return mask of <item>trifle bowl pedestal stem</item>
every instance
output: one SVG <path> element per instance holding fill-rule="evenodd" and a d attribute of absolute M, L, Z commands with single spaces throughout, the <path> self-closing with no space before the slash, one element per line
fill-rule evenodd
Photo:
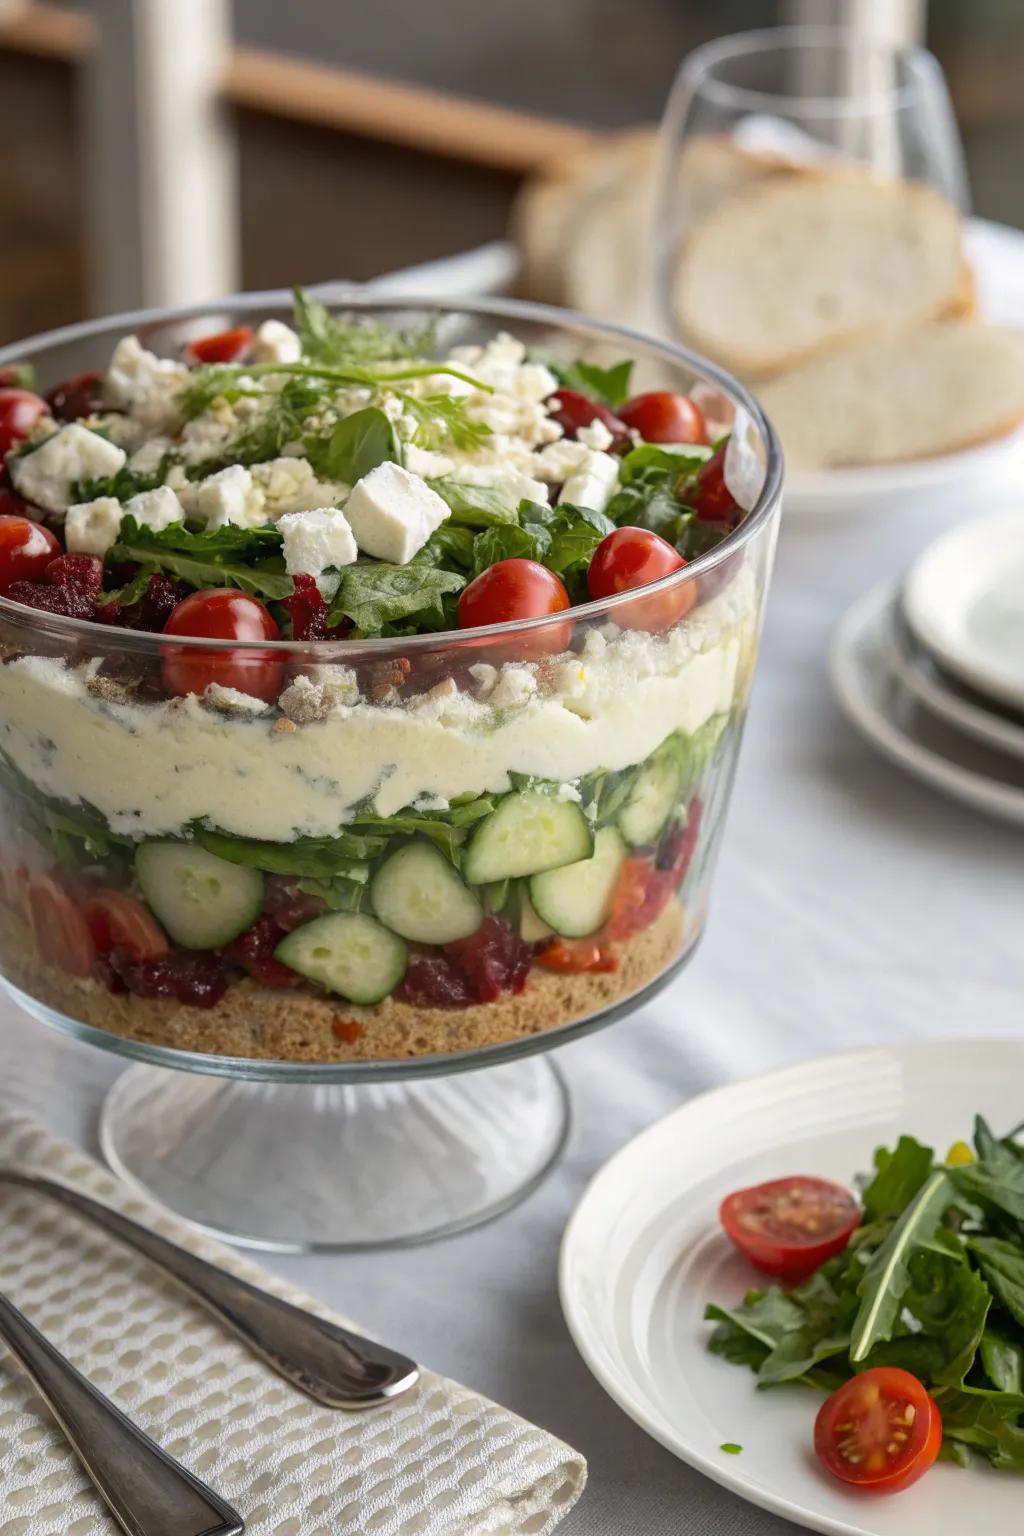
<path fill-rule="evenodd" d="M 202 1076 L 146 1066 L 127 1069 L 107 1095 L 100 1123 L 103 1151 L 114 1171 L 130 1184 L 201 1229 L 235 1244 L 285 1252 L 340 1251 L 414 1244 L 467 1229 L 500 1214 L 526 1196 L 552 1167 L 565 1143 L 569 1125 L 568 1098 L 562 1077 L 545 1057 L 532 1057 L 457 1075 L 373 1083 L 273 1084 Z"/>

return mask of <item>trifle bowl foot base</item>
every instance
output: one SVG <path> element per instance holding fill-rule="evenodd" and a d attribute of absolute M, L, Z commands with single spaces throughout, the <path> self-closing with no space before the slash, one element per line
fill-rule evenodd
<path fill-rule="evenodd" d="M 129 1184 L 203 1230 L 235 1244 L 285 1252 L 348 1250 L 408 1245 L 459 1232 L 498 1215 L 527 1195 L 552 1167 L 565 1143 L 569 1122 L 567 1093 L 561 1076 L 545 1057 L 455 1075 L 369 1084 L 271 1084 L 200 1076 L 144 1066 L 133 1066 L 118 1079 L 104 1103 L 100 1131 L 103 1151 L 113 1170 Z"/>

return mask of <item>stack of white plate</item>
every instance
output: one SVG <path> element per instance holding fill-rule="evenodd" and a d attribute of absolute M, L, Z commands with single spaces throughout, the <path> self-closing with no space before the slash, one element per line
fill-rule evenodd
<path fill-rule="evenodd" d="M 1024 825 L 1024 510 L 1015 509 L 976 519 L 940 537 L 917 559 L 901 586 L 876 589 L 857 602 L 840 623 L 832 647 L 831 672 L 838 699 L 847 716 L 883 753 L 932 786 L 989 813 Z"/>

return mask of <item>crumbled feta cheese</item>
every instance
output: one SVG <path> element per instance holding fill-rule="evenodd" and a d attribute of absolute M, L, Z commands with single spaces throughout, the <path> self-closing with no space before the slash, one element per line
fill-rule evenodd
<path fill-rule="evenodd" d="M 484 699 L 488 699 L 498 680 L 499 673 L 496 667 L 487 663 L 474 663 L 469 667 L 469 671 L 477 686 L 479 696 Z"/>
<path fill-rule="evenodd" d="M 489 703 L 500 711 L 521 707 L 529 702 L 537 692 L 537 681 L 534 671 L 527 665 L 507 665 L 502 670 L 497 683 L 489 696 Z"/>
<path fill-rule="evenodd" d="M 590 449 L 600 452 L 605 451 L 610 448 L 614 440 L 613 434 L 600 418 L 595 418 L 591 423 L 577 429 L 576 439 Z"/>
<path fill-rule="evenodd" d="M 450 510 L 443 498 L 420 477 L 394 462 L 386 461 L 372 470 L 356 484 L 346 505 L 346 513 L 360 550 L 378 559 L 398 564 L 406 564 L 450 515 Z"/>
<path fill-rule="evenodd" d="M 122 449 L 76 422 L 62 427 L 29 454 L 8 459 L 8 469 L 16 490 L 30 501 L 50 511 L 63 511 L 71 504 L 73 485 L 80 480 L 113 476 L 126 462 L 126 454 Z"/>
<path fill-rule="evenodd" d="M 175 491 L 186 518 L 197 518 L 197 484 L 189 479 L 183 465 L 176 463 L 170 466 L 165 479 L 165 484 Z"/>
<path fill-rule="evenodd" d="M 456 465 L 456 477 L 462 485 L 491 488 L 506 492 L 509 506 L 515 509 L 523 499 L 543 503 L 547 502 L 547 488 L 544 483 L 513 466 L 491 465 L 475 465 L 467 463 Z"/>
<path fill-rule="evenodd" d="M 256 332 L 251 352 L 252 361 L 258 363 L 291 363 L 301 360 L 302 351 L 300 338 L 292 328 L 277 319 L 268 319 L 259 326 Z"/>
<path fill-rule="evenodd" d="M 349 488 L 338 482 L 320 481 L 308 460 L 301 457 L 285 456 L 251 466 L 252 483 L 263 493 L 269 521 L 275 522 L 283 515 L 333 506 L 344 500 Z"/>
<path fill-rule="evenodd" d="M 283 690 L 277 702 L 285 716 L 296 724 L 303 725 L 323 720 L 350 701 L 328 684 L 315 682 L 305 675 L 300 674 Z"/>
<path fill-rule="evenodd" d="M 511 391 L 521 399 L 533 402 L 540 402 L 547 399 L 559 389 L 558 379 L 546 366 L 536 363 L 523 363 L 516 371 L 510 382 Z"/>
<path fill-rule="evenodd" d="M 211 530 L 229 525 L 245 528 L 263 527 L 270 521 L 263 492 L 254 485 L 252 473 L 242 465 L 232 465 L 204 479 L 196 488 L 195 513 Z"/>
<path fill-rule="evenodd" d="M 603 511 L 618 485 L 619 469 L 619 459 L 605 453 L 587 450 L 588 460 L 563 483 L 560 500 L 596 511 Z"/>
<path fill-rule="evenodd" d="M 153 431 L 174 431 L 181 425 L 180 392 L 188 376 L 188 369 L 179 362 L 160 358 L 142 347 L 136 335 L 129 335 L 119 341 L 110 360 L 105 381 L 105 391 L 109 404 L 127 410 L 130 415 Z"/>
<path fill-rule="evenodd" d="M 311 665 L 305 668 L 305 675 L 313 682 L 326 688 L 340 705 L 352 705 L 358 702 L 360 696 L 358 678 L 354 669 L 339 663 L 322 663 Z"/>
<path fill-rule="evenodd" d="M 456 467 L 456 461 L 447 455 L 419 448 L 413 443 L 405 444 L 403 456 L 406 468 L 412 473 L 426 479 L 435 479 L 454 474 Z"/>
<path fill-rule="evenodd" d="M 587 670 L 582 660 L 577 655 L 571 658 L 554 664 L 551 673 L 552 691 L 564 701 L 580 698 L 585 692 L 587 680 Z"/>
<path fill-rule="evenodd" d="M 133 516 L 139 525 L 158 531 L 184 520 L 184 512 L 181 503 L 173 490 L 165 485 L 149 491 L 138 493 L 125 502 L 122 514 Z"/>
<path fill-rule="evenodd" d="M 122 506 L 115 497 L 103 497 L 89 502 L 72 505 L 67 511 L 64 528 L 66 547 L 69 553 L 83 553 L 102 557 L 117 541 L 122 515 Z"/>
<path fill-rule="evenodd" d="M 130 457 L 129 466 L 132 471 L 141 474 L 151 474 L 158 471 L 164 458 L 173 449 L 171 439 L 165 436 L 156 436 L 147 439 Z"/>
<path fill-rule="evenodd" d="M 326 507 L 287 514 L 280 519 L 277 525 L 283 536 L 283 549 L 287 573 L 294 575 L 302 573 L 318 577 L 330 567 L 339 568 L 354 563 L 358 553 L 356 542 L 346 514 L 338 508 Z"/>
<path fill-rule="evenodd" d="M 546 446 L 533 456 L 533 470 L 538 478 L 550 484 L 560 484 L 584 467 L 592 451 L 583 444 L 571 439 L 563 439 Z"/>
<path fill-rule="evenodd" d="M 229 716 L 239 718 L 254 718 L 266 712 L 270 707 L 267 702 L 234 688 L 216 683 L 209 683 L 202 694 L 202 703 L 208 708 Z"/>

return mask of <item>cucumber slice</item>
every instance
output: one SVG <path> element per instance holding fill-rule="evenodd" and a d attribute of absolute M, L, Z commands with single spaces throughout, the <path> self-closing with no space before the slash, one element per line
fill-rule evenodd
<path fill-rule="evenodd" d="M 588 859 L 535 876 L 529 881 L 529 896 L 537 916 L 560 935 L 573 938 L 586 936 L 599 930 L 608 919 L 614 891 L 627 851 L 623 838 L 614 827 L 605 827 L 597 833 L 593 855 Z"/>
<path fill-rule="evenodd" d="M 619 829 L 632 847 L 652 846 L 656 842 L 679 802 L 683 777 L 682 766 L 676 757 L 666 753 L 647 763 L 641 771 L 618 818 Z"/>
<path fill-rule="evenodd" d="M 264 889 L 264 877 L 257 869 L 231 863 L 193 843 L 153 842 L 142 844 L 135 856 L 135 872 L 147 903 L 173 940 L 186 948 L 206 950 L 220 948 L 252 926 L 261 912 Z"/>
<path fill-rule="evenodd" d="M 483 919 L 483 909 L 476 896 L 469 890 L 451 864 L 437 848 L 425 842 L 413 842 L 401 848 L 384 862 L 373 878 L 370 887 L 370 900 L 376 914 L 386 926 L 406 939 L 427 944 L 445 944 L 468 936 L 476 931 Z"/>
<path fill-rule="evenodd" d="M 407 951 L 404 941 L 373 918 L 364 914 L 337 912 L 323 915 L 293 930 L 276 946 L 275 957 L 292 970 L 357 1004 L 371 1005 L 381 1001 L 390 994 L 403 978 L 407 964 Z"/>
<path fill-rule="evenodd" d="M 580 806 L 573 801 L 563 801 L 536 790 L 522 790 L 506 796 L 480 826 L 469 844 L 464 865 L 465 878 L 472 884 L 483 884 L 538 873 L 588 858 L 593 848 L 593 832 Z"/>
<path fill-rule="evenodd" d="M 539 917 L 529 897 L 528 889 L 524 886 L 521 891 L 518 924 L 521 937 L 525 943 L 538 943 L 554 934 L 553 928 Z M 539 879 L 550 878 L 544 875 L 535 877 Z"/>

